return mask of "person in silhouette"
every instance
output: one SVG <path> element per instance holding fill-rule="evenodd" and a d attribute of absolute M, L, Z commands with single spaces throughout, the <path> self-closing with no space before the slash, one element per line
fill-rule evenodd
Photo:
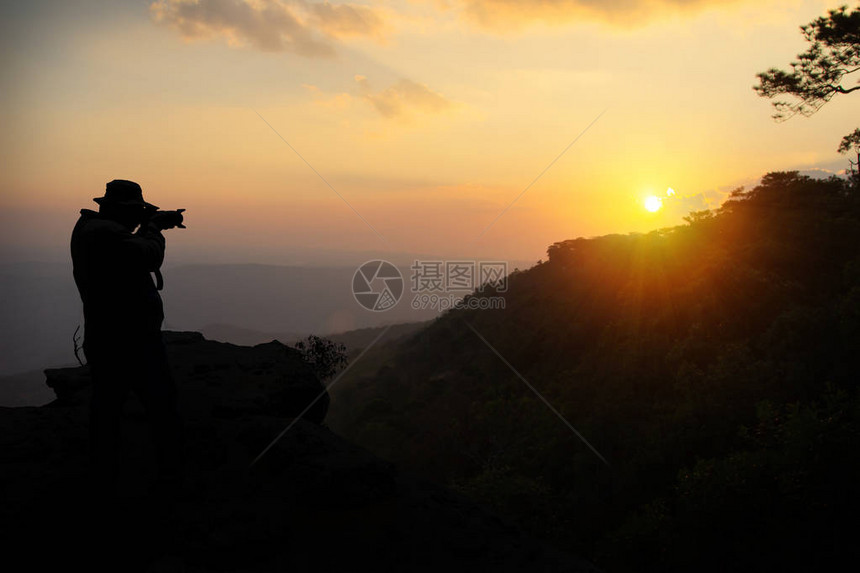
<path fill-rule="evenodd" d="M 136 394 L 146 410 L 157 454 L 158 474 L 152 493 L 175 495 L 182 481 L 182 424 L 177 405 L 176 392 L 161 335 L 161 327 L 164 316 L 161 298 L 151 273 L 156 273 L 161 284 L 159 269 L 164 259 L 165 241 L 162 230 L 182 225 L 181 211 L 159 212 L 156 206 L 144 201 L 140 184 L 125 180 L 114 180 L 107 183 L 104 197 L 93 198 L 100 210 L 83 209 L 71 235 L 71 252 L 74 278 L 83 304 L 85 330 L 83 348 L 92 378 L 92 390 L 89 419 L 91 485 L 98 494 L 110 496 L 116 493 L 120 454 L 122 409 L 130 390 Z"/>

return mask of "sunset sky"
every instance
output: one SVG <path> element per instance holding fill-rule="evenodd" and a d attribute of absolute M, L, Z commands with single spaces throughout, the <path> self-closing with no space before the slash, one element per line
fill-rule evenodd
<path fill-rule="evenodd" d="M 848 160 L 836 152 L 841 137 L 854 129 L 860 116 L 860 96 L 836 97 L 812 117 L 773 122 L 771 103 L 753 93 L 756 72 L 787 65 L 806 46 L 798 27 L 837 6 L 839 1 L 647 0 L 399 0 L 352 2 L 287 0 L 95 1 L 5 3 L 0 10 L 0 119 L 2 260 L 63 260 L 79 208 L 90 207 L 111 178 L 133 179 L 143 186 L 145 198 L 163 208 L 187 208 L 187 230 L 168 231 L 168 257 L 173 261 L 324 263 L 367 255 L 461 257 L 537 261 L 550 243 L 575 237 L 648 230 L 678 224 L 689 210 L 718 206 L 727 192 L 774 170 L 843 170 Z M 647 195 L 664 196 L 669 186 L 676 191 L 655 214 L 643 208 Z"/>

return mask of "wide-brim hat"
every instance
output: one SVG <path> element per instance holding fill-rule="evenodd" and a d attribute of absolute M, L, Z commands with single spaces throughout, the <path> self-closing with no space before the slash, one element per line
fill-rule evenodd
<path fill-rule="evenodd" d="M 104 197 L 97 197 L 92 199 L 99 205 L 117 205 L 140 206 L 151 209 L 158 209 L 158 207 L 143 200 L 142 190 L 139 184 L 135 182 L 127 180 L 114 180 L 107 183 Z"/>

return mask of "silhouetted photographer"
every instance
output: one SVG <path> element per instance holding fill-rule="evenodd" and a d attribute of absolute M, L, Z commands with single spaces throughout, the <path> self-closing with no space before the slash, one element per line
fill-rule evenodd
<path fill-rule="evenodd" d="M 181 484 L 183 460 L 182 422 L 177 408 L 176 391 L 161 335 L 163 307 L 159 291 L 162 285 L 160 270 L 166 252 L 163 230 L 177 227 L 184 228 L 182 209 L 175 211 L 159 211 L 157 207 L 143 200 L 141 187 L 133 181 L 115 180 L 107 183 L 105 195 L 93 199 L 99 206 L 99 212 L 83 209 L 71 236 L 71 252 L 74 268 L 74 278 L 83 303 L 85 326 L 83 348 L 94 384 L 90 406 L 90 456 L 92 485 L 99 495 L 109 496 L 115 493 L 119 471 L 122 410 L 130 389 L 136 394 L 146 410 L 157 452 L 158 477 L 152 491 L 167 498 L 176 494 Z"/>

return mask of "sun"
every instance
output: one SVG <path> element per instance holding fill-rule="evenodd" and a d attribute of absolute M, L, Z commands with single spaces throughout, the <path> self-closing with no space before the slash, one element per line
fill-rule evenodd
<path fill-rule="evenodd" d="M 652 195 L 647 197 L 644 201 L 644 205 L 646 210 L 653 213 L 659 210 L 662 206 L 662 200 L 658 197 Z"/>

